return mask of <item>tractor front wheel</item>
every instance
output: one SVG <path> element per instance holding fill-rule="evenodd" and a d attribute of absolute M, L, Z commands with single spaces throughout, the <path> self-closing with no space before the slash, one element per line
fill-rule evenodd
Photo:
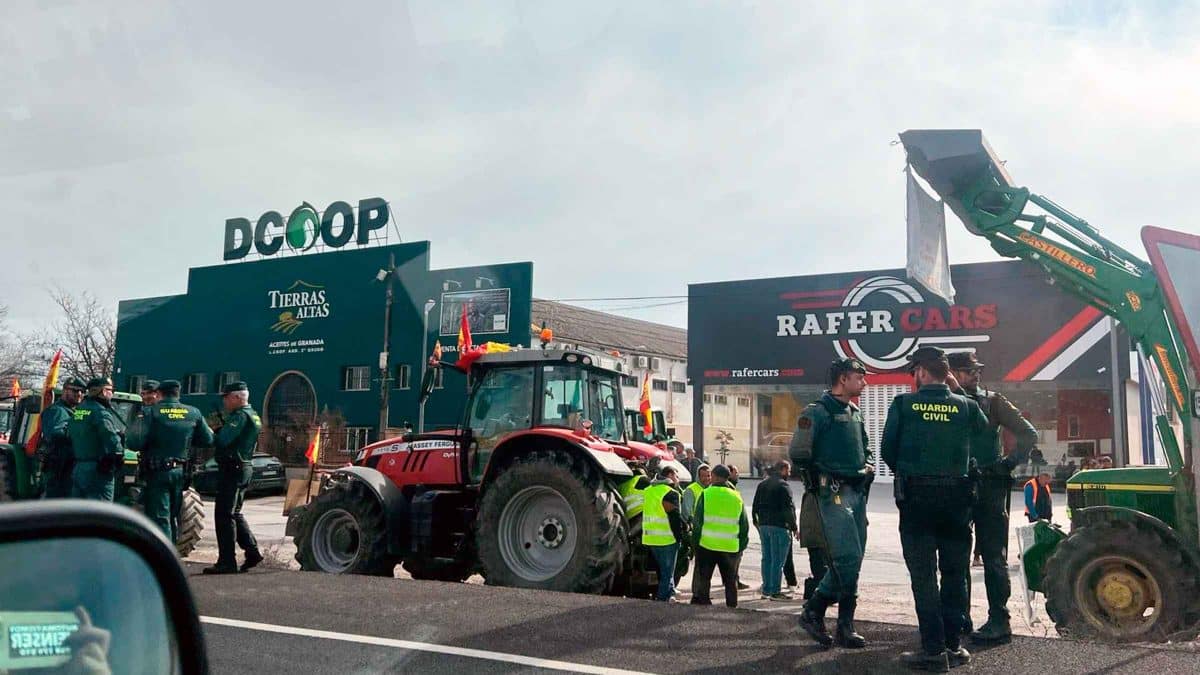
<path fill-rule="evenodd" d="M 1196 572 L 1187 564 L 1180 547 L 1148 526 L 1128 521 L 1111 521 L 1088 526 L 1075 531 L 1059 544 L 1046 564 L 1044 580 L 1047 612 L 1061 635 L 1078 639 L 1095 639 L 1112 642 L 1166 641 L 1182 628 L 1192 598 L 1196 592 Z"/>
<path fill-rule="evenodd" d="M 397 560 L 387 552 L 387 529 L 385 515 L 381 504 L 361 482 L 351 480 L 333 484 L 314 499 L 295 540 L 297 549 L 296 558 L 302 570 L 341 574 L 357 574 L 383 576 L 392 576 Z"/>

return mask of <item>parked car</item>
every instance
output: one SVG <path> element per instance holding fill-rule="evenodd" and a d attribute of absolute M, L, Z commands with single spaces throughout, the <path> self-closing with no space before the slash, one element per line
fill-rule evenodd
<path fill-rule="evenodd" d="M 757 461 L 763 467 L 767 467 L 777 461 L 789 459 L 789 446 L 794 435 L 790 432 L 776 432 L 767 434 L 763 439 L 760 445 L 752 450 L 752 459 Z"/>
<path fill-rule="evenodd" d="M 287 479 L 283 464 L 276 457 L 263 453 L 256 453 L 252 458 L 253 475 L 246 492 L 286 492 Z M 202 494 L 211 495 L 216 493 L 217 485 L 218 467 L 215 459 L 210 459 L 197 470 L 193 478 L 193 487 Z"/>

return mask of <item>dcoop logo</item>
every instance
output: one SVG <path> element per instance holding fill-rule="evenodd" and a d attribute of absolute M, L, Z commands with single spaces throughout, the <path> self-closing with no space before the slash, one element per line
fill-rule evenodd
<path fill-rule="evenodd" d="M 327 248 L 336 249 L 343 247 L 353 239 L 361 246 L 371 242 L 371 232 L 384 228 L 389 222 L 390 212 L 386 201 L 378 197 L 359 200 L 357 212 L 348 202 L 336 201 L 329 205 L 321 215 L 309 202 L 304 202 L 293 210 L 286 220 L 278 211 L 269 211 L 261 215 L 254 224 L 245 218 L 230 218 L 225 222 L 224 260 L 228 261 L 244 259 L 253 249 L 259 256 L 268 257 L 277 254 L 285 244 L 294 252 L 305 252 L 311 250 L 320 242 Z"/>

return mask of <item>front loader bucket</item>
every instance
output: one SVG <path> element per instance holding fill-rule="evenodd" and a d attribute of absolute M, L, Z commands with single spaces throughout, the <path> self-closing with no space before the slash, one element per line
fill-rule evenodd
<path fill-rule="evenodd" d="M 906 151 L 908 162 L 931 186 L 964 223 L 973 229 L 973 221 L 967 214 L 961 200 L 965 191 L 979 183 L 980 179 L 989 174 L 998 187 L 1015 187 L 1004 166 L 983 137 L 981 130 L 908 130 L 900 134 L 900 139 Z"/>

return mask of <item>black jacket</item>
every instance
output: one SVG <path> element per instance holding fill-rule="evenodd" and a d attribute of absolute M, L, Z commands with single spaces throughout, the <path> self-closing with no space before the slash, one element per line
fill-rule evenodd
<path fill-rule="evenodd" d="M 793 499 L 789 485 L 780 477 L 772 475 L 760 483 L 755 492 L 752 511 L 754 525 L 759 526 L 772 526 L 783 527 L 794 532 L 796 528 L 796 517 Z"/>

